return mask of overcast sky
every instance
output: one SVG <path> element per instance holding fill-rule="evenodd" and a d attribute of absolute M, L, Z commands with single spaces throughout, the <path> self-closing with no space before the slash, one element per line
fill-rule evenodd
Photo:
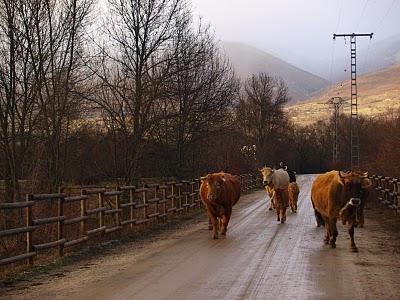
<path fill-rule="evenodd" d="M 195 16 L 200 16 L 214 28 L 217 38 L 224 41 L 234 41 L 249 44 L 279 56 L 292 63 L 307 62 L 325 62 L 331 60 L 333 46 L 332 33 L 374 32 L 374 42 L 385 39 L 391 36 L 400 34 L 400 0 L 191 0 Z M 335 55 L 340 56 L 346 50 L 343 39 L 336 41 L 335 50 Z M 367 38 L 359 40 L 359 47 L 366 47 L 369 42 Z"/>

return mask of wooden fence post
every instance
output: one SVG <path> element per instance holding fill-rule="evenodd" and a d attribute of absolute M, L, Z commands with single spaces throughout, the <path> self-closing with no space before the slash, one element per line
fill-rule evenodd
<path fill-rule="evenodd" d="M 80 213 L 81 217 L 86 217 L 87 215 L 87 198 L 80 200 Z M 80 221 L 80 225 L 81 235 L 83 236 L 87 236 L 86 227 L 86 219 L 82 219 L 81 223 Z M 87 194 L 86 190 L 84 189 L 81 190 L 81 195 L 84 196 Z"/>
<path fill-rule="evenodd" d="M 58 225 L 58 240 L 60 240 L 64 238 L 64 218 L 60 218 L 64 216 L 64 196 L 62 196 L 58 198 L 58 218 L 59 216 Z M 59 256 L 63 256 L 64 254 L 64 243 L 61 243 L 59 246 Z M 61 194 L 61 189 L 60 192 Z"/>
<path fill-rule="evenodd" d="M 143 187 L 144 189 L 142 193 L 143 199 L 143 200 L 144 208 L 143 206 L 144 219 L 147 219 L 148 212 L 147 205 L 147 188 Z"/>
<path fill-rule="evenodd" d="M 116 219 L 116 226 L 120 227 L 121 226 L 120 209 L 121 209 L 120 204 L 121 194 L 119 193 L 116 196 L 115 200 L 116 202 L 116 210 L 117 210 L 115 215 Z M 118 192 L 121 192 L 121 190 L 119 186 L 118 185 L 116 189 Z"/>
<path fill-rule="evenodd" d="M 26 247 L 27 245 L 26 252 L 29 253 L 33 252 L 33 238 L 32 240 L 33 231 L 27 231 L 26 236 L 27 242 Z M 26 209 L 26 227 L 30 227 L 33 225 L 32 206 L 27 206 Z M 28 202 L 33 201 L 33 197 L 32 194 L 27 194 L 26 197 L 26 201 Z M 29 265 L 33 265 L 33 257 L 29 257 L 28 262 Z"/>
<path fill-rule="evenodd" d="M 98 208 L 103 208 L 104 206 L 104 192 L 102 191 L 98 193 Z M 102 228 L 104 225 L 104 210 L 102 209 L 100 209 L 99 213 L 98 211 L 99 224 L 99 228 Z M 104 230 L 101 231 L 101 235 L 103 238 L 104 234 Z"/>

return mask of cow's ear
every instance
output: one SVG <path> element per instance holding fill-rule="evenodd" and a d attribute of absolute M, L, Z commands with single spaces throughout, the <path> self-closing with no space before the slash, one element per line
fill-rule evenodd
<path fill-rule="evenodd" d="M 343 185 L 344 187 L 345 183 L 344 181 L 344 177 L 341 172 L 342 171 L 338 171 L 339 177 L 339 181 L 338 179 L 339 184 Z"/>
<path fill-rule="evenodd" d="M 361 185 L 362 189 L 369 190 L 372 188 L 372 183 L 370 179 L 368 178 L 363 178 L 361 181 Z"/>

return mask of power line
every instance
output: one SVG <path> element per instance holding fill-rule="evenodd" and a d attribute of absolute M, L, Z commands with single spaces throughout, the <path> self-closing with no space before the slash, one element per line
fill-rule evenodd
<path fill-rule="evenodd" d="M 329 75 L 329 79 L 331 86 L 333 83 L 333 67 L 335 52 L 336 42 L 334 39 L 332 46 L 331 55 L 331 59 Z"/>
<path fill-rule="evenodd" d="M 338 31 L 338 29 L 341 19 L 343 4 L 343 0 L 341 0 L 341 2 L 339 12 L 338 19 L 335 31 Z"/>
<path fill-rule="evenodd" d="M 359 19 L 357 24 L 356 28 L 357 32 L 359 27 L 365 12 L 366 8 L 368 4 L 369 0 L 366 0 L 364 3 L 364 5 Z"/>
<path fill-rule="evenodd" d="M 390 5 L 388 9 L 385 13 L 380 21 L 377 26 L 376 31 L 377 33 L 380 30 L 382 26 L 384 21 L 392 10 L 393 7 L 396 2 L 396 0 L 393 0 Z"/>

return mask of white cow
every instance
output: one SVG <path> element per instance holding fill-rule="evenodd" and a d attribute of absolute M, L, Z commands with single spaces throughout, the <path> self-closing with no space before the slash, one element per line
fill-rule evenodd
<path fill-rule="evenodd" d="M 276 170 L 268 167 L 265 167 L 259 170 L 263 176 L 263 185 L 266 187 L 272 188 L 273 190 L 272 196 L 270 196 L 271 200 L 271 204 L 276 208 L 277 212 L 277 220 L 283 224 L 286 219 L 286 209 L 289 205 L 289 197 L 288 193 L 289 177 L 288 173 L 285 170 L 281 169 Z"/>

